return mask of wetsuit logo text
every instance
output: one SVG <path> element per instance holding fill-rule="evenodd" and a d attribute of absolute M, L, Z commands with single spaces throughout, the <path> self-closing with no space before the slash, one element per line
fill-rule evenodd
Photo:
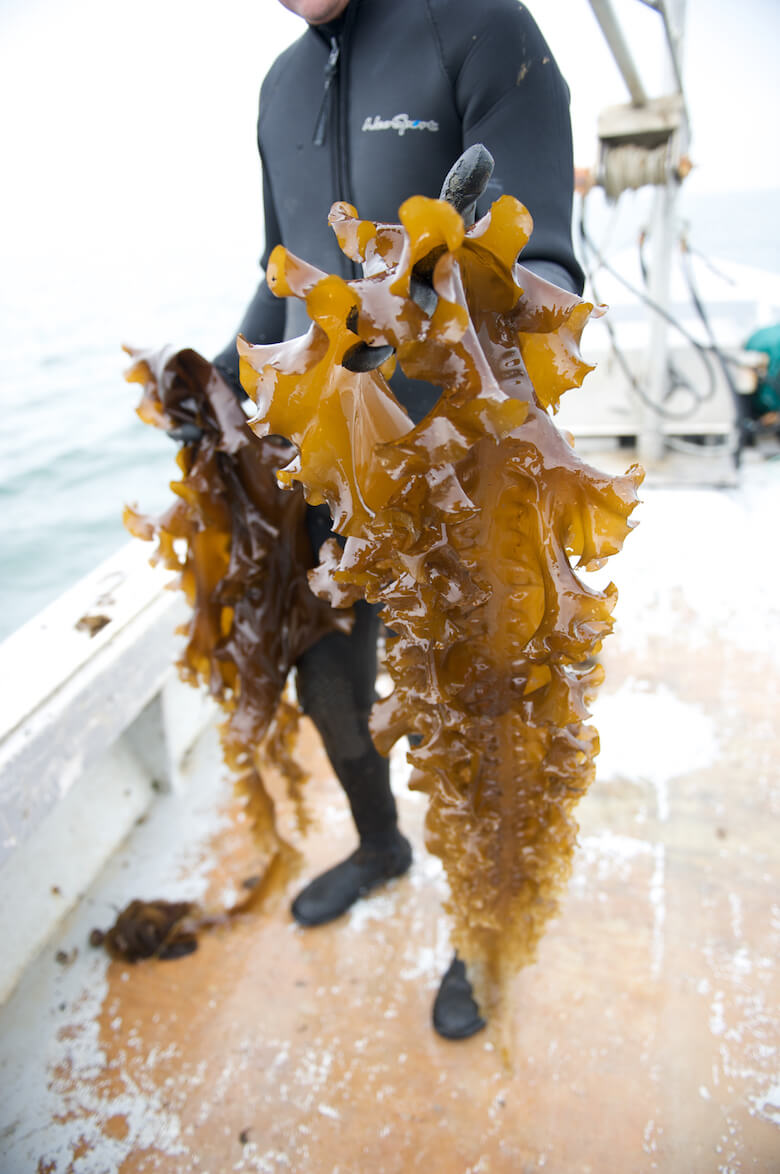
<path fill-rule="evenodd" d="M 389 119 L 385 119 L 376 114 L 373 118 L 367 116 L 362 125 L 362 131 L 372 131 L 395 130 L 401 137 L 409 130 L 426 130 L 437 133 L 439 126 L 435 120 L 427 120 L 412 119 L 405 113 L 400 113 Z"/>

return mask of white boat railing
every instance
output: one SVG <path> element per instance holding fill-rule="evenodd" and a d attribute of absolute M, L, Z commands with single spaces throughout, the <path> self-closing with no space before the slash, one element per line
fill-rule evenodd
<path fill-rule="evenodd" d="M 173 576 L 148 564 L 149 546 L 134 540 L 0 644 L 0 885 L 0 936 L 5 945 L 0 958 L 0 1001 L 7 996 L 25 967 L 161 790 L 180 787 L 181 767 L 193 742 L 213 715 L 213 706 L 197 691 L 182 683 L 173 669 L 178 640 L 174 630 L 187 613 L 181 593 L 165 589 Z"/>

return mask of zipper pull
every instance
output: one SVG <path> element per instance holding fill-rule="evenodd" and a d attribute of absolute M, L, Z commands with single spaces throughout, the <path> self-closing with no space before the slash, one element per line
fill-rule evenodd
<path fill-rule="evenodd" d="M 324 73 L 324 91 L 313 138 L 314 145 L 323 146 L 325 139 L 325 131 L 329 102 L 329 96 L 338 68 L 340 53 L 339 44 L 335 37 L 331 37 L 330 43 L 331 47 Z"/>

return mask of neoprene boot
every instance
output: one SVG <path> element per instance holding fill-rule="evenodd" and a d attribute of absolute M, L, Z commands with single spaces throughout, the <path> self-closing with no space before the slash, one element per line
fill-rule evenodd
<path fill-rule="evenodd" d="M 335 920 L 360 898 L 383 883 L 406 872 L 411 864 L 411 846 L 398 829 L 396 804 L 390 787 L 389 762 L 375 750 L 369 731 L 368 716 L 375 697 L 376 645 L 379 620 L 377 610 L 359 602 L 355 606 L 355 623 L 351 634 L 330 633 L 302 655 L 297 666 L 299 698 L 305 713 L 313 720 L 332 766 L 348 800 L 361 845 L 350 856 L 315 879 L 299 894 L 292 906 L 292 914 L 301 925 L 312 926 Z"/>
<path fill-rule="evenodd" d="M 392 842 L 381 848 L 360 847 L 346 859 L 322 874 L 305 887 L 292 904 L 292 913 L 297 922 L 304 926 L 315 926 L 330 922 L 344 913 L 360 898 L 387 881 L 406 872 L 410 866 L 412 858 L 411 846 L 404 836 L 396 829 Z"/>
<path fill-rule="evenodd" d="M 486 1023 L 473 996 L 472 988 L 467 976 L 464 963 L 455 954 L 451 963 L 444 975 L 434 1002 L 432 1017 L 434 1029 L 443 1037 L 452 1040 L 458 1040 L 468 1038 L 484 1028 Z"/>

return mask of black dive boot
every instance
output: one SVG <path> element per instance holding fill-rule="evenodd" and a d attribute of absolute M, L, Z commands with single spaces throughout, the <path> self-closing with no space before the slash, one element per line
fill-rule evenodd
<path fill-rule="evenodd" d="M 330 922 L 345 912 L 360 898 L 392 878 L 400 876 L 409 869 L 412 858 L 411 846 L 406 838 L 396 829 L 394 841 L 382 848 L 360 847 L 346 859 L 322 874 L 305 887 L 292 904 L 291 911 L 296 921 L 303 926 L 314 926 Z"/>
<path fill-rule="evenodd" d="M 312 881 L 293 902 L 292 913 L 298 923 L 307 926 L 321 925 L 337 918 L 368 892 L 409 869 L 412 856 L 410 844 L 398 829 L 396 806 L 390 785 L 388 761 L 373 747 L 367 718 L 375 698 L 376 648 L 379 611 L 360 601 L 355 604 L 355 622 L 351 634 L 329 633 L 303 654 L 297 664 L 298 692 L 303 710 L 313 720 L 330 761 L 349 802 L 361 845 L 356 852 Z"/>
<path fill-rule="evenodd" d="M 472 988 L 467 976 L 464 963 L 455 954 L 449 967 L 442 979 L 433 1007 L 433 1025 L 438 1034 L 447 1039 L 456 1040 L 468 1038 L 484 1028 L 486 1023 L 473 996 Z"/>

